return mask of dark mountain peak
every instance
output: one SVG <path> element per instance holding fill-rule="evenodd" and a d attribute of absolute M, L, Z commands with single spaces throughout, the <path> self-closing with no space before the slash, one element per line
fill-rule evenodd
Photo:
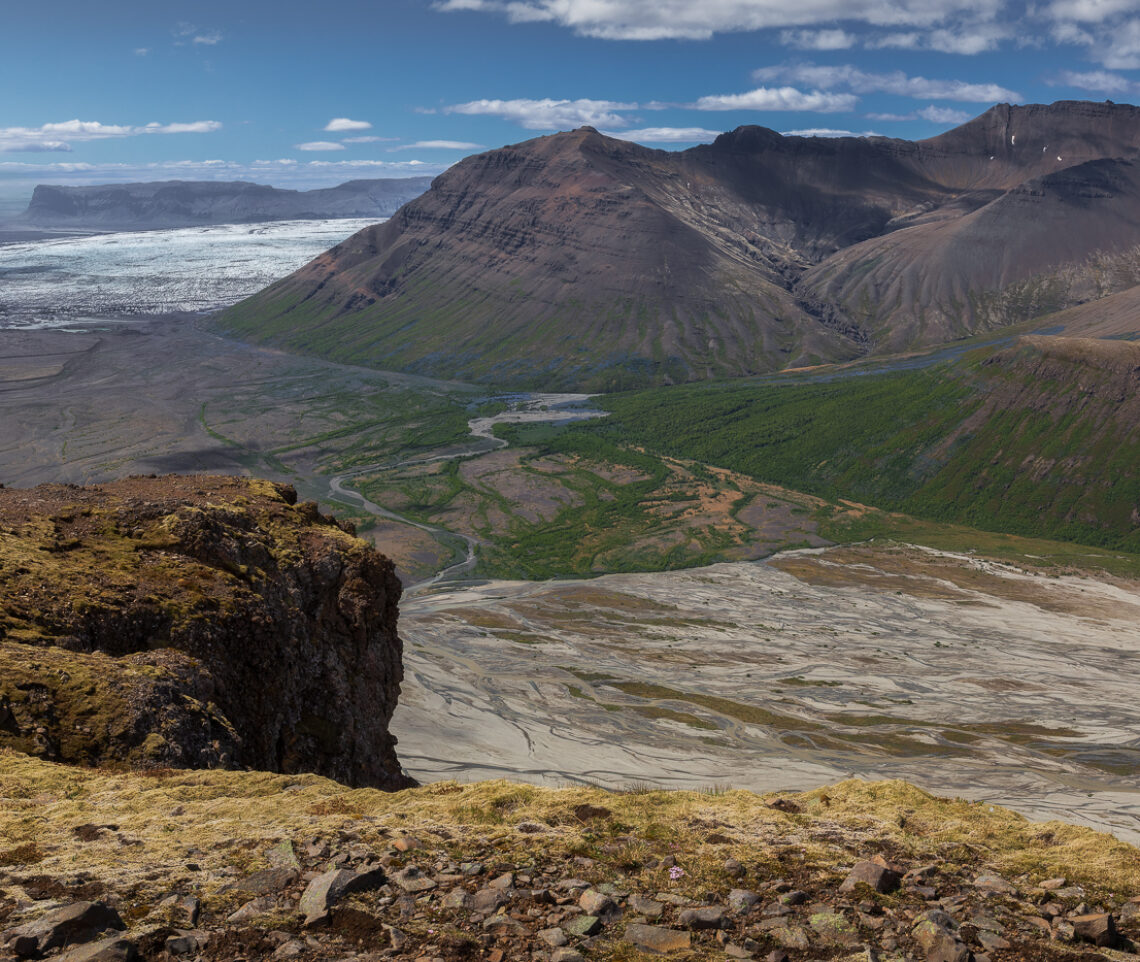
<path fill-rule="evenodd" d="M 1062 102 L 1049 105 L 996 105 L 953 131 L 919 142 L 885 138 L 785 136 L 762 126 L 742 126 L 686 151 L 658 151 L 582 127 L 470 156 L 436 179 L 431 190 L 388 222 L 358 235 L 224 315 L 229 331 L 347 361 L 502 384 L 598 389 L 764 371 L 932 344 L 1004 322 L 1002 292 L 1086 260 L 1094 251 L 1119 252 L 1140 244 L 1140 167 L 1127 162 L 1140 156 L 1140 108 L 1108 103 Z"/>
<path fill-rule="evenodd" d="M 711 146 L 713 150 L 725 152 L 757 153 L 782 144 L 785 138 L 776 131 L 759 125 L 742 125 L 717 137 Z"/>

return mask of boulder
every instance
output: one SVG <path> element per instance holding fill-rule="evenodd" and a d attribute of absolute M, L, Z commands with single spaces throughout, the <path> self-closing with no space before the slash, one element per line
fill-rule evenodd
<path fill-rule="evenodd" d="M 691 935 L 687 932 L 651 925 L 632 923 L 626 926 L 624 937 L 625 941 L 639 948 L 661 954 L 682 951 L 688 951 L 691 947 Z"/>
<path fill-rule="evenodd" d="M 1097 913 L 1074 917 L 1069 920 L 1078 939 L 1092 943 L 1099 947 L 1110 948 L 1115 946 L 1119 938 L 1114 917 L 1111 913 Z"/>
<path fill-rule="evenodd" d="M 861 861 L 855 865 L 839 888 L 840 892 L 853 892 L 859 884 L 866 884 L 875 891 L 884 894 L 891 892 L 898 888 L 902 878 L 901 874 L 884 865 L 874 861 Z"/>
<path fill-rule="evenodd" d="M 68 905 L 48 913 L 40 918 L 4 932 L 0 937 L 0 942 L 8 946 L 15 954 L 25 957 L 42 955 L 53 949 L 90 942 L 108 930 L 124 930 L 125 926 L 118 913 L 112 908 L 101 903 L 81 902 Z"/>

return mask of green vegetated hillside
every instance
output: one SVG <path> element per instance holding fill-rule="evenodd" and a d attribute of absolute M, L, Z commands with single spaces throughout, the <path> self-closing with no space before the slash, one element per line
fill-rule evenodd
<path fill-rule="evenodd" d="M 922 370 L 787 383 L 720 383 L 651 390 L 605 398 L 613 417 L 574 429 L 574 433 L 598 433 L 669 455 L 690 458 L 831 499 L 850 499 L 932 520 L 956 522 L 991 531 L 1069 541 L 1129 551 L 1140 549 L 1140 344 L 1082 339 L 1025 337 L 1002 349 L 980 349 L 956 361 Z"/>

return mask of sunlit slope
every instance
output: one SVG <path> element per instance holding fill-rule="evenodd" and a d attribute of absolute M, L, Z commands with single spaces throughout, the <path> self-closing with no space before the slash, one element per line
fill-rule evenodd
<path fill-rule="evenodd" d="M 1140 346 L 1129 342 L 1049 337 L 1024 337 L 999 350 L 981 350 L 958 361 L 925 370 L 786 384 L 726 384 L 662 389 L 610 399 L 613 417 L 577 431 L 596 431 L 672 455 L 689 457 L 830 498 L 847 498 L 932 519 L 966 523 L 987 530 L 1061 539 L 1137 552 L 1140 543 Z"/>

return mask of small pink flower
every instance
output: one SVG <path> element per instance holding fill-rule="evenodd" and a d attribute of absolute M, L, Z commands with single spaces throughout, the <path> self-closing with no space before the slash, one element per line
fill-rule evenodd
<path fill-rule="evenodd" d="M 669 878 L 674 881 L 681 879 L 686 874 L 681 866 L 674 866 L 669 869 Z"/>

